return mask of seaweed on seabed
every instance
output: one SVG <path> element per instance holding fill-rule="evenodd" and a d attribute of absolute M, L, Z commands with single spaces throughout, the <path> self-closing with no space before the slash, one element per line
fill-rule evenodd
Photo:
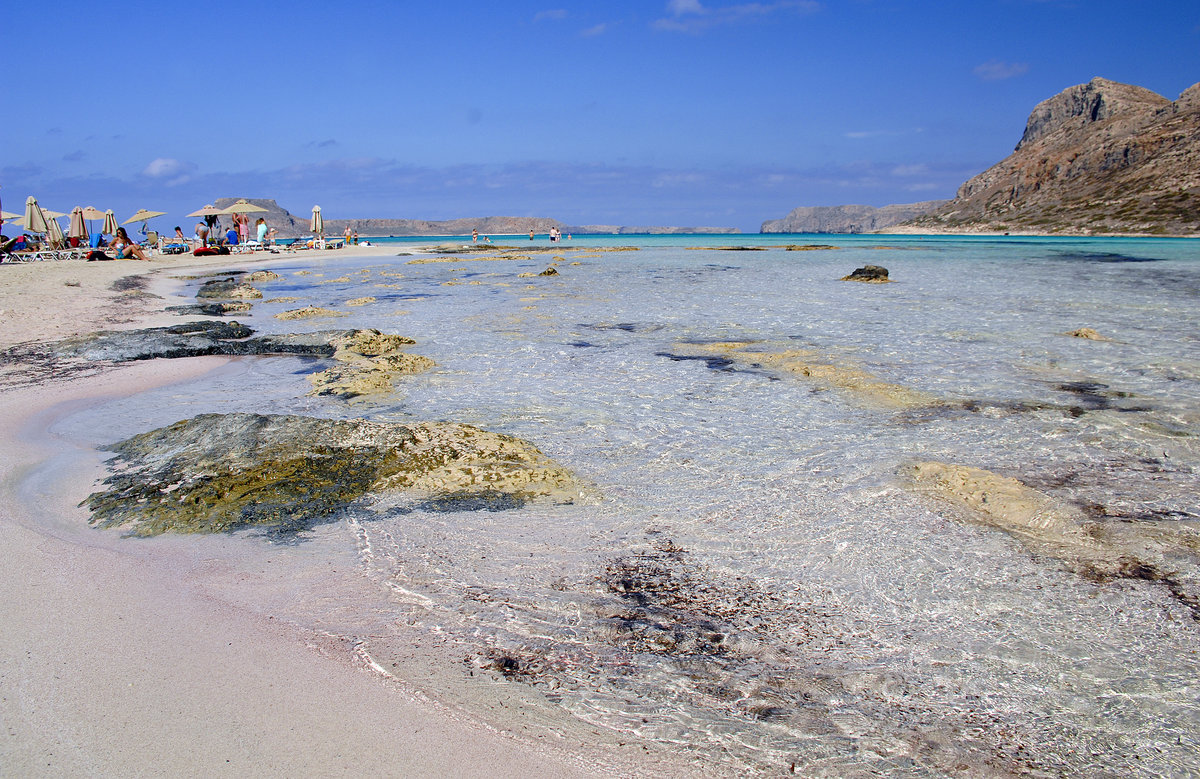
<path fill-rule="evenodd" d="M 335 519 L 340 512 L 366 492 L 389 464 L 394 466 L 398 459 L 395 454 L 366 451 L 355 457 L 342 457 L 330 448 L 318 447 L 307 453 L 276 459 L 267 459 L 249 468 L 205 474 L 191 480 L 179 470 L 182 463 L 174 459 L 155 472 L 129 466 L 103 480 L 110 489 L 90 495 L 81 503 L 92 511 L 91 524 L 101 528 L 127 527 L 130 535 L 150 536 L 168 532 L 230 532 L 253 527 L 268 529 L 277 534 L 296 533 Z M 128 464 L 133 456 L 131 440 L 112 447 L 121 462 Z M 181 486 L 177 490 L 162 485 Z"/>

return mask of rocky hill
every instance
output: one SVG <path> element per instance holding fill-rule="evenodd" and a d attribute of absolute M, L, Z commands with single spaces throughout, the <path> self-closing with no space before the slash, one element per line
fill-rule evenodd
<path fill-rule="evenodd" d="M 949 202 L 944 199 L 908 204 L 899 204 L 877 207 L 862 205 L 849 205 L 794 208 L 785 218 L 763 222 L 760 233 L 859 233 L 880 231 L 933 210 Z"/>
<path fill-rule="evenodd" d="M 268 210 L 264 212 L 256 212 L 248 214 L 253 225 L 259 217 L 264 218 L 269 226 L 277 231 L 278 237 L 295 237 L 308 234 L 310 214 L 295 216 L 277 204 L 274 199 L 254 198 L 245 198 L 251 203 Z M 227 208 L 241 198 L 219 198 L 212 203 L 218 208 Z M 221 224 L 227 227 L 231 224 L 230 217 L 221 217 Z M 185 227 L 184 234 L 190 234 L 191 230 Z"/>
<path fill-rule="evenodd" d="M 1010 156 L 961 185 L 954 200 L 901 226 L 896 231 L 925 232 L 1018 232 L 1072 234 L 1124 233 L 1178 235 L 1200 234 L 1200 84 L 1192 85 L 1175 102 L 1143 88 L 1096 78 L 1037 104 L 1030 116 L 1022 138 Z"/>

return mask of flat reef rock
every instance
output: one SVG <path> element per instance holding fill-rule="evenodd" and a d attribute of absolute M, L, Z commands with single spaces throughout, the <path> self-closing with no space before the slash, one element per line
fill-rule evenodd
<path fill-rule="evenodd" d="M 382 333 L 373 329 L 362 329 L 347 332 L 330 340 L 335 349 L 333 356 L 338 364 L 318 373 L 310 374 L 309 379 L 313 386 L 310 395 L 333 395 L 346 398 L 393 391 L 397 377 L 423 372 L 435 367 L 436 363 L 428 357 L 402 352 L 403 347 L 415 344 L 415 340 L 402 336 Z"/>
<path fill-rule="evenodd" d="M 336 340 L 354 337 L 355 330 L 322 331 L 309 333 L 269 335 L 252 338 L 254 330 L 235 321 L 199 321 L 164 327 L 122 331 L 104 331 L 67 339 L 52 344 L 48 347 L 59 359 L 81 359 L 89 361 L 125 362 L 150 359 L 218 355 L 238 356 L 261 355 L 293 355 L 333 357 L 337 350 Z"/>
<path fill-rule="evenodd" d="M 859 406 L 887 410 L 913 409 L 946 405 L 946 401 L 932 394 L 886 381 L 856 366 L 836 364 L 827 356 L 808 350 L 789 348 L 780 349 L 770 344 L 761 344 L 749 341 L 729 341 L 725 342 L 677 343 L 673 355 L 663 355 L 678 359 L 708 358 L 710 366 L 725 369 L 727 365 L 736 365 L 740 369 L 762 370 L 798 377 L 820 387 L 837 391 Z M 724 361 L 714 364 L 713 359 Z"/>
<path fill-rule="evenodd" d="M 403 424 L 284 415 L 236 414 L 205 414 L 107 446 L 116 454 L 103 491 L 94 493 L 81 503 L 92 511 L 91 524 L 104 528 L 123 528 L 133 535 L 147 536 L 170 532 L 221 532 L 253 527 L 293 533 L 336 518 L 339 513 L 359 501 L 407 499 L 413 506 L 428 505 L 441 508 L 509 508 L 536 499 L 569 504 L 584 495 L 582 482 L 526 441 L 466 425 L 446 422 Z"/>
<path fill-rule="evenodd" d="M 1186 523 L 1111 523 L 1089 520 L 1080 508 L 1056 499 L 1015 479 L 976 467 L 932 461 L 911 464 L 903 469 L 908 488 L 956 506 L 960 510 L 955 518 L 1003 531 L 1020 540 L 1034 554 L 1055 558 L 1076 574 L 1101 582 L 1122 578 L 1140 579 L 1166 585 L 1174 597 L 1192 610 L 1193 616 L 1200 620 L 1200 580 L 1196 577 L 1200 551 L 1200 530 Z"/>
<path fill-rule="evenodd" d="M 218 279 L 207 282 L 197 291 L 196 297 L 202 299 L 260 299 L 264 296 L 259 290 L 234 278 Z"/>

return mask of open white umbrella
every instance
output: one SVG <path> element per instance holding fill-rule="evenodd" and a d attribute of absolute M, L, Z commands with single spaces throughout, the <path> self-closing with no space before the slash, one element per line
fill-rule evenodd
<path fill-rule="evenodd" d="M 137 222 L 145 222 L 152 218 L 163 215 L 167 212 L 150 211 L 146 209 L 139 209 L 136 213 L 122 223 L 126 225 Z"/>
<path fill-rule="evenodd" d="M 105 215 L 104 211 L 102 211 L 90 205 L 82 208 L 82 216 L 88 223 L 88 231 L 89 233 L 93 232 L 91 225 L 91 220 L 104 219 Z"/>
<path fill-rule="evenodd" d="M 88 227 L 83 214 L 83 208 L 78 206 L 71 210 L 67 236 L 70 238 L 78 239 L 79 242 L 86 244 L 89 239 L 89 234 Z"/>
<path fill-rule="evenodd" d="M 209 227 L 210 238 L 218 223 L 219 216 L 224 213 L 222 209 L 216 208 L 213 204 L 208 204 L 194 212 L 187 215 L 190 217 L 204 217 L 205 224 Z"/>
<path fill-rule="evenodd" d="M 195 217 L 218 216 L 225 212 L 211 204 L 208 204 L 199 209 L 187 215 L 190 217 Z"/>
<path fill-rule="evenodd" d="M 269 209 L 251 203 L 245 199 L 239 199 L 237 202 L 221 210 L 220 213 L 225 214 L 267 212 Z"/>
<path fill-rule="evenodd" d="M 47 221 L 34 196 L 30 195 L 27 199 L 25 212 L 23 220 L 24 227 L 30 232 L 39 233 L 46 233 L 48 229 Z"/>
<path fill-rule="evenodd" d="M 145 209 L 140 209 L 122 224 L 128 225 L 137 222 L 142 222 L 142 226 L 140 232 L 144 237 L 148 237 L 148 219 L 163 215 L 167 212 L 152 211 Z"/>

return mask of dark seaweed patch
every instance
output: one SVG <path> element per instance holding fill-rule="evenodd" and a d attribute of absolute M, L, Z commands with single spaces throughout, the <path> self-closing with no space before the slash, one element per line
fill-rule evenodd
<path fill-rule="evenodd" d="M 1133 263 L 1162 262 L 1162 258 L 1153 258 L 1135 257 L 1117 253 L 1099 252 L 1055 252 L 1054 257 L 1061 260 L 1072 262 L 1111 263 Z"/>
<path fill-rule="evenodd" d="M 664 357 L 674 361 L 697 361 L 704 362 L 711 370 L 730 371 L 728 372 L 736 371 L 736 362 L 726 357 L 718 356 L 694 355 L 681 355 L 668 352 L 656 352 L 655 355 L 659 357 Z"/>

